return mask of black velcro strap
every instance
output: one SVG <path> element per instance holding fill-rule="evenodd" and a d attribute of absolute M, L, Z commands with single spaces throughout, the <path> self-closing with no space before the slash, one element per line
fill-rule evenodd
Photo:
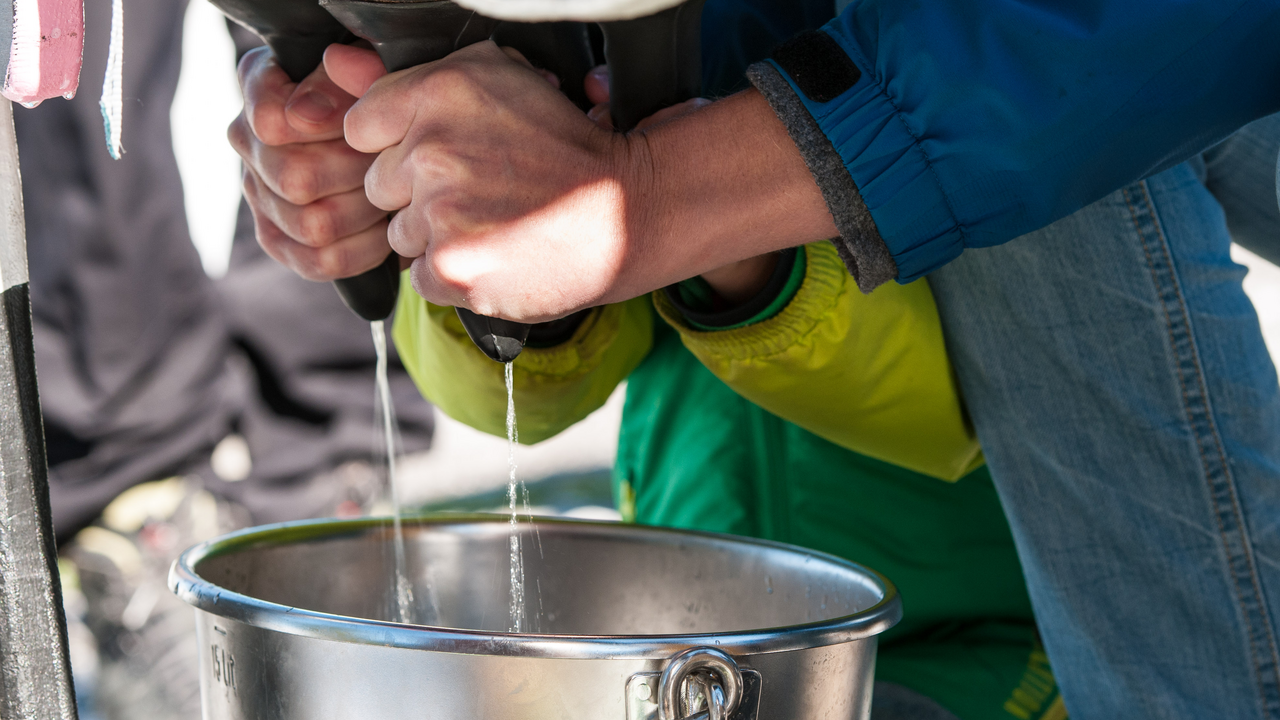
<path fill-rule="evenodd" d="M 810 30 L 799 34 L 779 46 L 773 54 L 773 59 L 789 75 L 799 88 L 810 100 L 820 103 L 829 102 L 851 88 L 861 78 L 861 72 L 845 52 L 832 37 L 821 31 Z"/>

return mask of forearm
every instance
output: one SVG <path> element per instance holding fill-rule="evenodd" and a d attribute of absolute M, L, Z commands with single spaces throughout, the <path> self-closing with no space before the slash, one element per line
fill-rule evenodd
<path fill-rule="evenodd" d="M 749 90 L 721 100 L 693 113 L 630 136 L 625 147 L 625 179 L 622 185 L 626 206 L 628 258 L 623 268 L 644 268 L 644 275 L 626 275 L 617 289 L 617 297 L 630 297 L 761 254 L 835 236 L 836 231 L 823 197 L 787 131 L 757 91 Z"/>

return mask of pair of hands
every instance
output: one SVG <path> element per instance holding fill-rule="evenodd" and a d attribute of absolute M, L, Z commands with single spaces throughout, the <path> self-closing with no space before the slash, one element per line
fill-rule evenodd
<path fill-rule="evenodd" d="M 553 319 L 585 307 L 627 299 L 682 278 L 719 268 L 725 298 L 751 294 L 768 275 L 770 256 L 750 260 L 740 249 L 698 262 L 670 249 L 663 199 L 651 145 L 643 132 L 624 136 L 607 130 L 607 77 L 598 71 L 587 78 L 588 97 L 601 104 L 586 117 L 517 54 L 486 42 L 465 48 L 440 61 L 388 75 L 373 51 L 336 44 L 327 50 L 324 64 L 301 83 L 292 84 L 264 48 L 246 55 L 239 68 L 246 109 L 228 130 L 232 143 L 245 161 L 245 194 L 253 210 L 259 241 L 270 256 L 311 280 L 328 280 L 356 275 L 379 264 L 391 250 L 410 260 L 413 288 L 432 303 L 465 306 L 481 314 L 529 322 Z M 697 102 L 667 112 L 662 118 L 693 110 Z"/>

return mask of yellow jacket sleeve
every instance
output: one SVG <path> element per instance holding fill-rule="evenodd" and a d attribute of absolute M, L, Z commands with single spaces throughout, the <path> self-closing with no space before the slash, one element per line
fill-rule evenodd
<path fill-rule="evenodd" d="M 805 279 L 793 299 L 774 317 L 738 329 L 704 332 L 692 328 L 662 292 L 654 293 L 654 301 L 662 317 L 680 332 L 684 345 L 711 371 L 743 397 L 817 435 L 850 450 L 944 480 L 955 481 L 983 463 L 980 447 L 965 416 L 944 345 L 939 318 L 929 286 L 923 279 L 907 285 L 885 284 L 867 296 L 860 292 L 830 242 L 807 244 Z"/>
<path fill-rule="evenodd" d="M 594 309 L 569 340 L 551 349 L 526 348 L 514 362 L 514 394 L 519 440 L 528 445 L 555 435 L 603 405 L 613 390 L 642 360 L 652 345 L 652 314 L 647 296 Z M 503 365 L 486 357 L 469 339 L 453 308 L 430 304 L 408 288 L 401 292 L 392 333 L 399 356 L 421 393 L 450 417 L 489 434 L 506 436 L 506 395 Z"/>

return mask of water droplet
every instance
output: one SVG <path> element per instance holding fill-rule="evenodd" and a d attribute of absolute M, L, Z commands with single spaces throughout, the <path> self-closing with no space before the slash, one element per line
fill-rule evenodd
<path fill-rule="evenodd" d="M 61 37 L 61 29 L 56 27 L 52 29 L 51 35 L 53 39 L 57 39 Z"/>
<path fill-rule="evenodd" d="M 25 101 L 19 103 L 25 108 L 31 109 L 40 105 L 42 101 L 40 99 L 35 101 Z"/>
<path fill-rule="evenodd" d="M 766 579 L 766 593 L 769 594 L 773 593 L 772 581 L 770 576 L 766 576 L 765 581 Z"/>

